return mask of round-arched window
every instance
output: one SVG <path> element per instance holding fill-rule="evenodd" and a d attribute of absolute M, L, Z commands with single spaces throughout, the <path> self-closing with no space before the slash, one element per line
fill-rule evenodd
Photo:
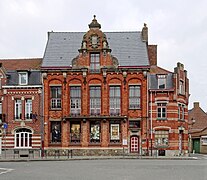
<path fill-rule="evenodd" d="M 22 128 L 15 131 L 15 147 L 20 148 L 27 148 L 32 147 L 32 131 L 30 129 L 24 128 Z"/>

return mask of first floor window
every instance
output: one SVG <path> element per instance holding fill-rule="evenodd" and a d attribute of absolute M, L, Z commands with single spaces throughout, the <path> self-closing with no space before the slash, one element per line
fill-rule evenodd
<path fill-rule="evenodd" d="M 139 109 L 140 107 L 140 86 L 131 86 L 130 84 L 129 89 L 129 109 Z"/>
<path fill-rule="evenodd" d="M 169 131 L 167 130 L 158 130 L 156 131 L 155 132 L 155 145 L 158 146 L 168 146 Z"/>
<path fill-rule="evenodd" d="M 157 106 L 157 118 L 160 119 L 166 119 L 167 118 L 166 103 L 158 103 Z"/>
<path fill-rule="evenodd" d="M 61 122 L 59 121 L 51 121 L 51 142 L 54 143 L 60 143 L 61 141 Z"/>
<path fill-rule="evenodd" d="M 16 130 L 15 135 L 15 147 L 19 148 L 22 147 L 20 148 L 25 148 L 32 147 L 32 131 L 28 129 L 24 128 L 23 128 Z"/>
<path fill-rule="evenodd" d="M 116 123 L 111 123 L 110 126 L 110 142 L 113 143 L 119 143 L 120 141 L 120 124 L 115 122 Z"/>
<path fill-rule="evenodd" d="M 77 86 L 78 87 L 70 87 L 70 107 L 71 115 L 80 115 L 81 111 L 81 87 Z"/>
<path fill-rule="evenodd" d="M 120 114 L 121 100 L 120 87 L 118 86 L 111 86 L 110 89 L 110 115 L 114 116 L 115 114 L 115 116 Z"/>
<path fill-rule="evenodd" d="M 32 99 L 26 99 L 25 104 L 25 118 L 28 119 L 32 119 Z"/>
<path fill-rule="evenodd" d="M 98 121 L 91 121 L 90 124 L 90 142 L 93 143 L 99 143 L 100 141 L 100 122 Z"/>
<path fill-rule="evenodd" d="M 99 86 L 91 86 L 90 89 L 90 114 L 93 115 L 100 115 L 101 109 L 101 87 Z"/>
<path fill-rule="evenodd" d="M 55 87 L 50 87 L 50 91 L 51 105 L 51 109 L 54 109 L 61 108 L 61 95 L 62 97 L 61 91 L 61 87 L 59 86 Z"/>
<path fill-rule="evenodd" d="M 22 117 L 22 103 L 21 99 L 16 99 L 15 102 L 15 119 L 21 119 Z"/>
<path fill-rule="evenodd" d="M 70 125 L 70 142 L 73 143 L 80 143 L 81 139 L 81 123 L 79 122 L 71 122 Z"/>

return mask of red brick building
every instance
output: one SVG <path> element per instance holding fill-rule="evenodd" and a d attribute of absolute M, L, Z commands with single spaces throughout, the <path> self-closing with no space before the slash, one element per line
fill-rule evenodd
<path fill-rule="evenodd" d="M 188 148 L 188 128 L 187 124 L 188 118 L 188 100 L 189 94 L 187 73 L 179 62 L 174 72 L 167 71 L 157 66 L 157 50 L 155 45 L 148 45 L 148 30 L 145 24 L 142 31 L 128 32 L 101 32 L 101 26 L 94 17 L 87 32 L 48 32 L 48 40 L 41 68 L 42 72 L 44 97 L 43 101 L 44 131 L 44 148 L 50 151 L 57 149 L 66 150 L 72 148 L 75 154 L 88 155 L 122 154 L 123 150 L 128 153 L 145 154 L 154 154 L 158 151 L 160 155 L 178 155 L 187 152 Z"/>
<path fill-rule="evenodd" d="M 184 65 L 178 62 L 176 67 L 173 72 L 168 71 L 157 66 L 156 59 L 152 61 L 150 70 L 149 81 L 149 121 L 150 131 L 149 136 L 150 142 L 150 148 L 152 153 L 160 155 L 165 155 L 170 156 L 188 154 L 188 110 L 189 88 L 189 81 L 187 77 L 187 72 L 184 68 Z M 155 57 L 156 57 L 156 48 L 155 49 Z"/>
<path fill-rule="evenodd" d="M 199 153 L 207 153 L 207 116 L 206 112 L 203 111 L 199 104 L 199 102 L 194 102 L 194 107 L 190 110 L 189 111 L 189 134 L 190 144 L 189 148 L 190 152 Z"/>
<path fill-rule="evenodd" d="M 4 149 L 41 149 L 41 119 L 40 117 L 42 105 L 41 104 L 41 92 L 42 88 L 40 66 L 42 62 L 42 59 L 7 59 L 5 60 L 0 60 L 0 83 L 1 81 L 0 90 L 0 114 L 2 127 L 1 142 L 1 147 Z"/>

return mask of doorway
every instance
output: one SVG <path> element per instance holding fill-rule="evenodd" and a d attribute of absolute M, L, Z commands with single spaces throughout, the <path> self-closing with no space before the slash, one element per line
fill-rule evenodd
<path fill-rule="evenodd" d="M 130 152 L 133 153 L 139 153 L 139 137 L 137 136 L 132 136 L 130 139 Z"/>

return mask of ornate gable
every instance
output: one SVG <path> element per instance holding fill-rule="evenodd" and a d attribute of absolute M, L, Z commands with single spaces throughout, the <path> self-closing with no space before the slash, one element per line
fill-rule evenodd
<path fill-rule="evenodd" d="M 100 30 L 101 26 L 96 19 L 96 17 L 94 14 L 94 18 L 92 21 L 89 25 L 89 31 L 85 33 L 82 40 L 81 47 L 79 50 L 79 56 L 78 56 L 72 60 L 72 67 L 76 69 L 87 68 L 91 67 L 90 66 L 90 60 L 91 54 L 98 54 L 98 56 L 96 56 L 100 58 L 100 65 L 99 63 L 100 68 L 105 67 L 110 67 L 117 68 L 118 64 L 118 62 L 117 58 L 111 56 L 111 50 L 109 47 L 109 46 L 106 35 Z"/>

